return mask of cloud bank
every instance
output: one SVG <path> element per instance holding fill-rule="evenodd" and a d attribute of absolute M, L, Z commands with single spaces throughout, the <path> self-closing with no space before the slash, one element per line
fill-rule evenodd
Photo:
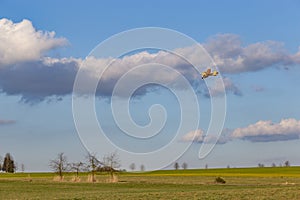
<path fill-rule="evenodd" d="M 253 124 L 251 124 L 246 127 L 241 128 L 237 128 L 233 130 L 228 129 L 224 129 L 219 139 L 215 138 L 214 136 L 206 135 L 204 131 L 200 129 L 195 131 L 192 131 L 186 134 L 182 137 L 182 141 L 187 142 L 203 143 L 204 142 L 217 142 L 218 144 L 222 144 L 226 143 L 235 139 L 240 139 L 252 142 L 267 142 L 282 141 L 300 139 L 300 121 L 292 118 L 288 119 L 283 119 L 278 123 L 274 123 L 271 121 L 259 121 Z"/>
<path fill-rule="evenodd" d="M 72 94 L 73 83 L 78 69 L 78 61 L 71 59 L 60 59 L 55 62 L 52 58 L 50 63 L 46 58 L 37 61 L 15 64 L 14 67 L 11 67 L 3 69 L 0 68 L 0 88 L 2 92 L 8 95 L 20 95 L 23 101 L 27 103 L 32 103 L 42 101 L 49 97 L 54 97 L 52 96 L 60 97 L 66 95 Z"/>
<path fill-rule="evenodd" d="M 229 74 L 258 71 L 269 67 L 281 65 L 288 67 L 292 65 L 299 64 L 300 58 L 300 50 L 295 54 L 289 54 L 284 47 L 283 43 L 275 41 L 266 41 L 242 46 L 242 42 L 239 36 L 234 34 L 220 34 L 210 38 L 204 45 L 205 49 L 209 52 L 216 64 L 219 68 L 221 72 Z"/>
<path fill-rule="evenodd" d="M 166 65 L 170 67 L 171 71 L 163 71 L 154 66 L 145 70 L 140 70 L 134 71 L 131 77 L 132 81 L 122 87 L 125 94 L 130 85 L 150 77 L 154 82 L 157 81 L 165 83 L 176 89 L 185 89 L 182 85 L 178 84 L 178 74 L 182 75 L 196 88 L 203 88 L 198 91 L 205 96 L 218 96 L 222 94 L 221 81 L 217 79 L 215 83 L 209 86 L 210 94 L 203 81 L 199 78 L 200 74 L 187 62 L 175 54 L 178 53 L 198 64 L 204 71 L 208 66 L 202 66 L 206 61 L 193 46 L 174 49 L 174 54 L 163 51 L 159 51 L 152 53 L 145 51 L 117 58 L 99 58 L 89 57 L 84 60 L 80 58 L 61 58 L 61 59 L 46 57 L 47 53 L 53 49 L 61 47 L 67 44 L 66 38 L 59 38 L 55 36 L 55 32 L 36 30 L 30 21 L 25 19 L 19 23 L 15 23 L 7 19 L 0 19 L 0 92 L 10 95 L 19 95 L 26 102 L 38 102 L 46 99 L 50 97 L 60 98 L 66 95 L 71 95 L 76 74 L 83 61 L 85 62 L 86 85 L 88 86 L 90 81 L 97 79 L 100 73 L 102 73 L 107 65 L 113 61 L 110 67 L 104 72 L 97 90 L 96 95 L 108 97 L 112 94 L 113 88 L 122 75 L 140 65 L 155 63 Z M 284 48 L 282 43 L 274 41 L 270 41 L 260 42 L 243 46 L 239 36 L 232 34 L 220 34 L 210 38 L 202 44 L 211 56 L 217 65 L 222 75 L 248 72 L 261 70 L 270 67 L 281 65 L 288 67 L 300 63 L 300 51 L 294 54 L 289 54 Z M 241 96 L 243 92 L 228 77 L 223 79 L 226 92 Z M 134 95 L 143 95 L 150 91 L 158 87 L 151 84 L 140 90 Z M 170 73 L 173 70 L 179 73 Z M 116 95 L 122 96 L 122 93 Z"/>

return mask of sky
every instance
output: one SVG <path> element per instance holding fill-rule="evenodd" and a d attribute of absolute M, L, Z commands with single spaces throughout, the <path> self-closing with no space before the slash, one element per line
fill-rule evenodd
<path fill-rule="evenodd" d="M 70 162 L 84 160 L 88 150 L 100 158 L 112 152 L 118 152 L 122 168 L 128 169 L 130 164 L 144 165 L 147 170 L 173 167 L 174 162 L 187 163 L 189 168 L 218 167 L 240 167 L 257 166 L 260 162 L 267 166 L 283 164 L 287 160 L 293 165 L 300 165 L 299 151 L 300 139 L 300 95 L 298 87 L 300 83 L 300 4 L 297 0 L 277 1 L 266 0 L 245 2 L 236 0 L 220 1 L 142 1 L 37 1 L 0 0 L 0 155 L 10 152 L 19 165 L 24 164 L 26 171 L 49 171 L 49 161 L 62 151 L 66 154 Z M 218 76 L 202 80 L 200 74 L 209 67 L 220 72 Z M 199 153 L 202 146 L 205 154 L 200 160 Z"/>

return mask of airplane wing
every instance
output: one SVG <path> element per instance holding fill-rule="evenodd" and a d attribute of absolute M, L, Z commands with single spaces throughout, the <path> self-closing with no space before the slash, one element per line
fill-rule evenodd
<path fill-rule="evenodd" d="M 202 79 L 209 77 L 207 76 L 213 76 L 211 75 L 216 76 L 220 73 L 219 72 L 215 70 L 215 71 L 212 72 L 210 68 L 208 69 L 207 70 L 207 71 L 201 73 Z"/>

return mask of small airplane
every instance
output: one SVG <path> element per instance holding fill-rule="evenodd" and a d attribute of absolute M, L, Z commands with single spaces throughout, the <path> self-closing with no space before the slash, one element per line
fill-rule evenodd
<path fill-rule="evenodd" d="M 220 73 L 217 71 L 213 71 L 212 73 L 210 68 L 208 69 L 207 70 L 207 71 L 201 73 L 202 79 L 206 78 L 210 76 L 216 76 Z"/>

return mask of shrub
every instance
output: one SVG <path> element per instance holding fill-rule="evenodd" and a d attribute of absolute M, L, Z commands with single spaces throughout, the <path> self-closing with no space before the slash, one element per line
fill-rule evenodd
<path fill-rule="evenodd" d="M 219 177 L 218 176 L 215 180 L 216 184 L 217 183 L 225 184 L 226 182 L 223 178 Z"/>

